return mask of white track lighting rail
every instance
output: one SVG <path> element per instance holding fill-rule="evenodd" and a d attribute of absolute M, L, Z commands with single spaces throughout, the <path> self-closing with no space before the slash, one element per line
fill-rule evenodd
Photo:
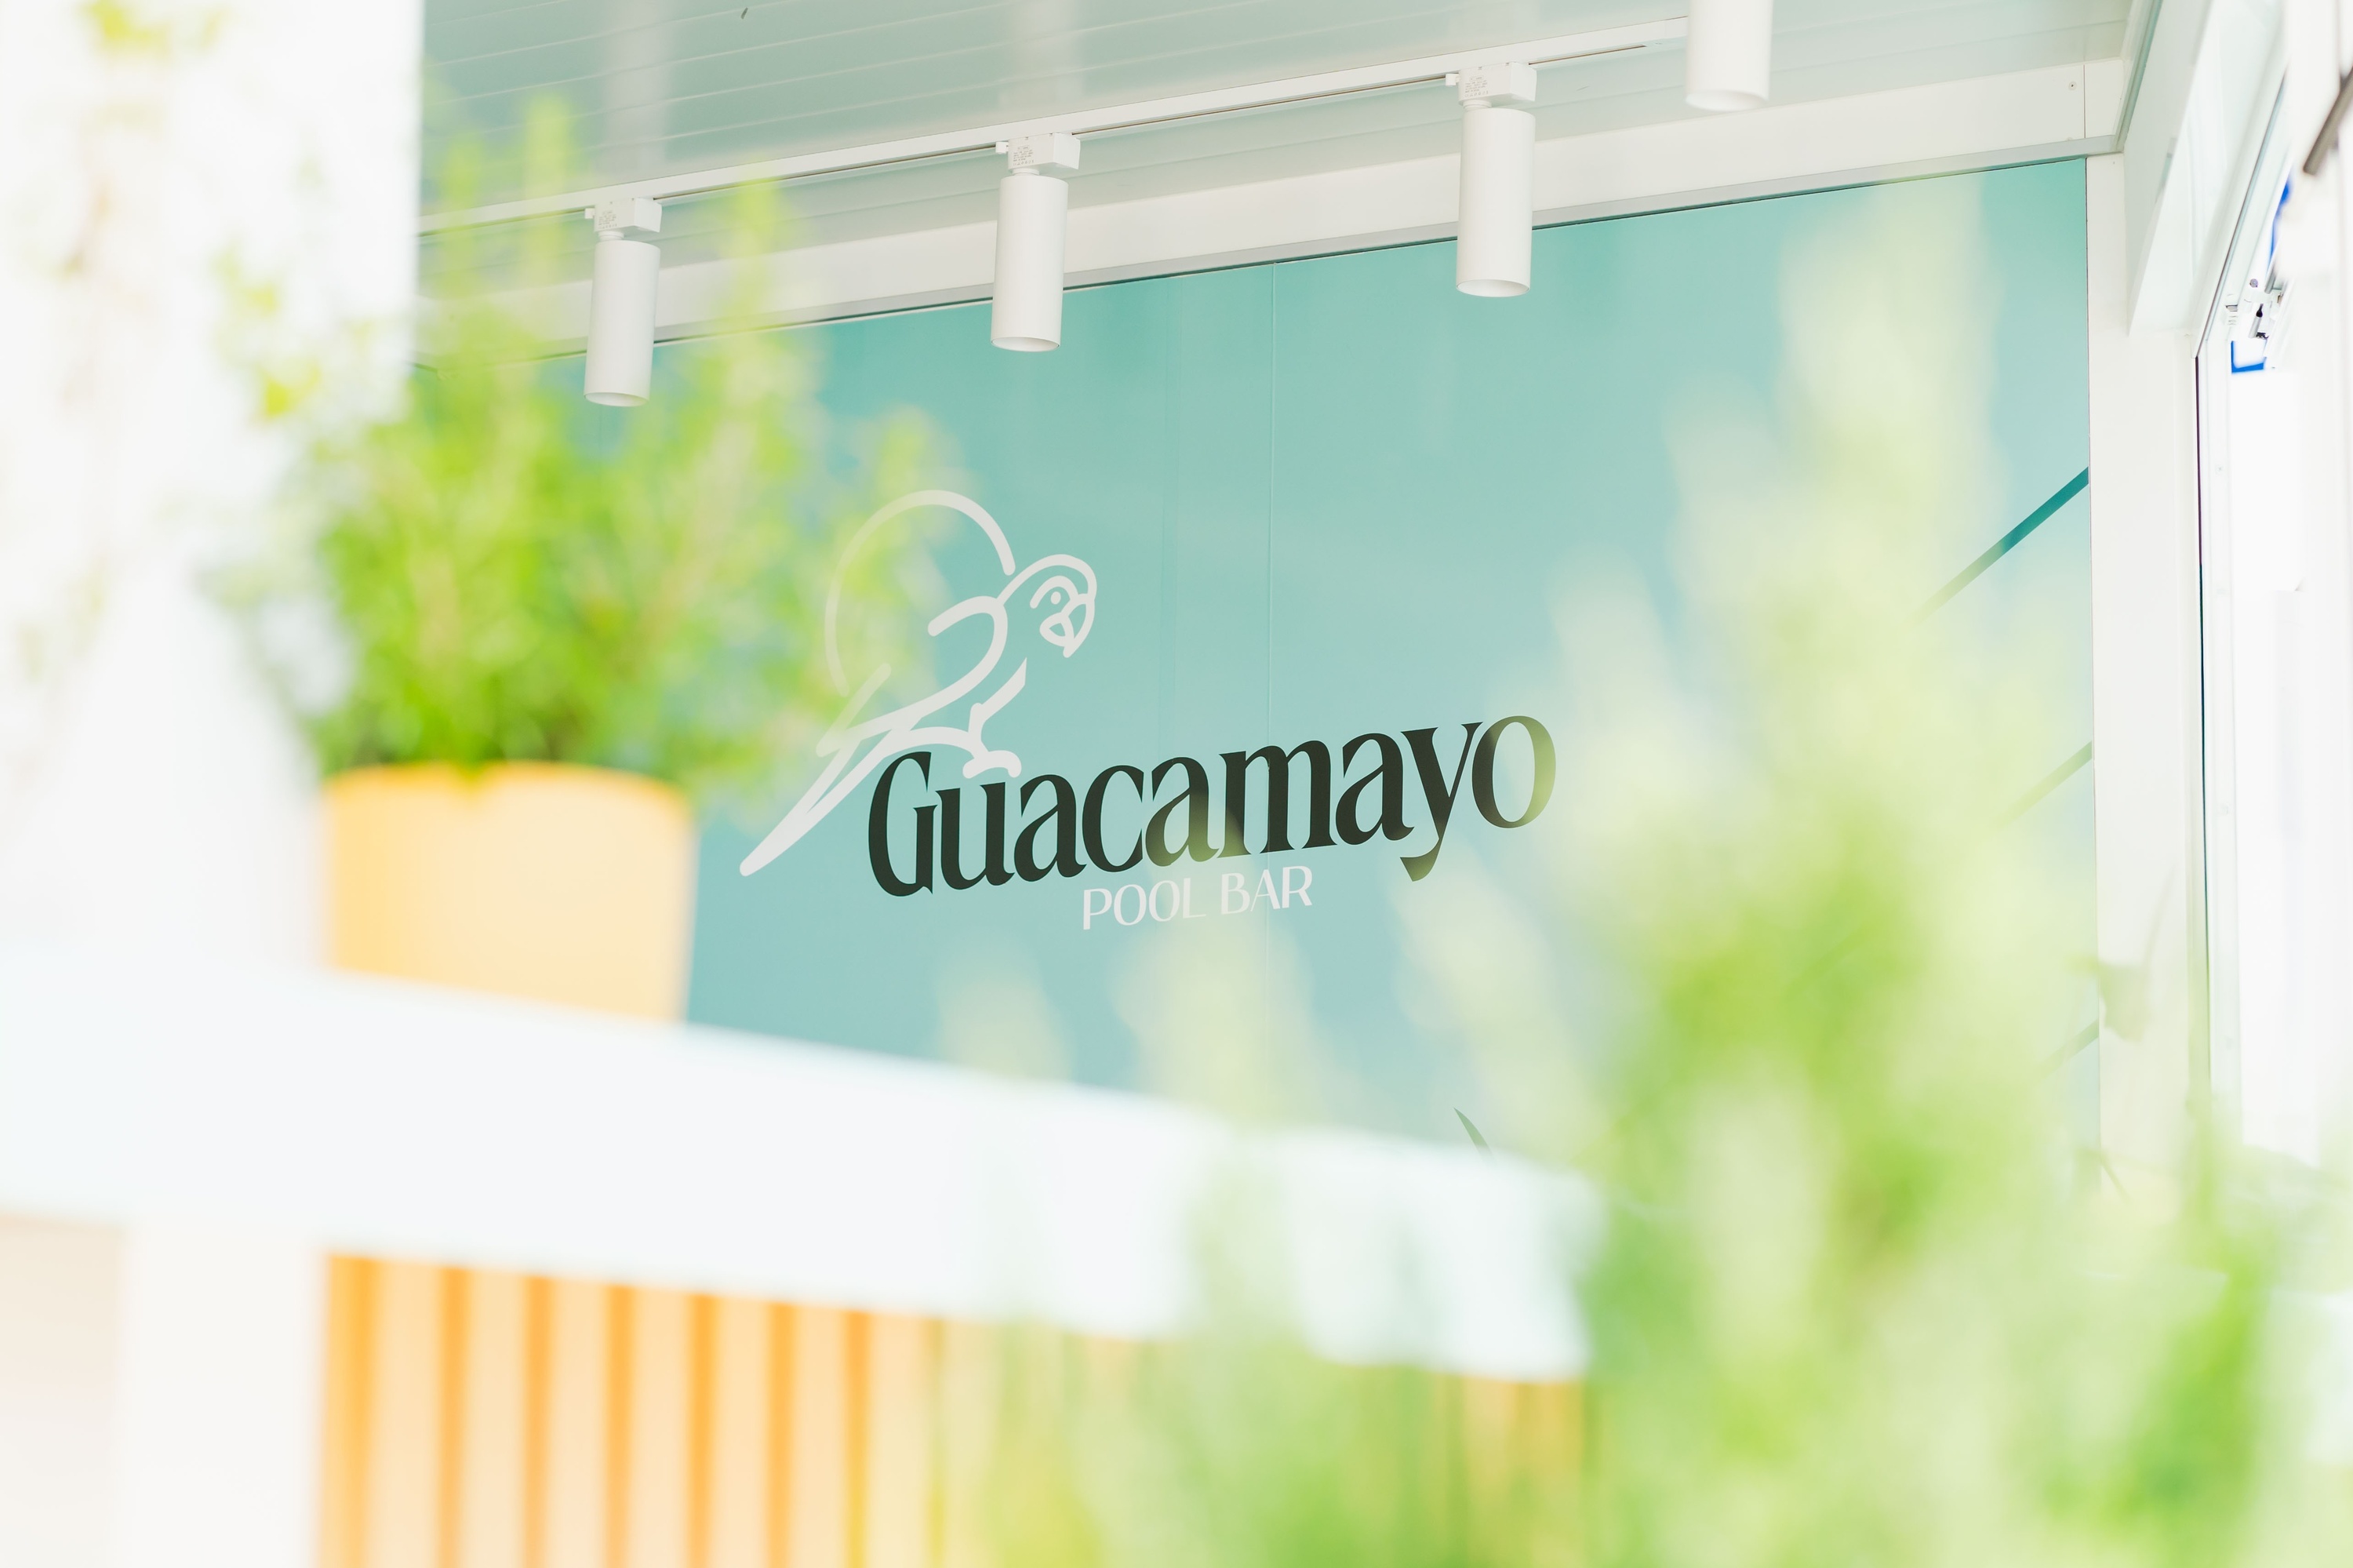
<path fill-rule="evenodd" d="M 1410 59 L 1228 88 L 659 177 L 425 216 L 419 226 L 425 235 L 573 214 L 602 201 L 640 196 L 663 201 L 709 195 L 740 187 L 877 168 L 936 158 L 994 153 L 1016 137 L 1056 133 L 1087 135 L 1440 81 L 1463 69 L 1501 59 L 1541 66 L 1673 44 L 1686 36 L 1686 18 L 1675 16 L 1646 23 L 1466 49 Z"/>

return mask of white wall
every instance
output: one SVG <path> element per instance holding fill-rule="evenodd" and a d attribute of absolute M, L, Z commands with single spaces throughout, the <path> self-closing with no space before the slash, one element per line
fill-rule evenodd
<path fill-rule="evenodd" d="M 0 936 L 67 938 L 105 951 L 111 986 L 153 986 L 149 953 L 306 957 L 316 951 L 311 769 L 301 743 L 259 683 L 203 576 L 265 527 L 271 489 L 305 429 L 337 412 L 315 400 L 290 418 L 264 418 L 259 384 L 324 385 L 362 402 L 397 384 L 413 292 L 419 12 L 415 0 L 161 0 L 109 9 L 58 0 L 0 0 L 0 320 L 8 323 L 9 375 L 0 378 Z M 294 1568 L 311 1560 L 322 1260 L 299 1236 L 199 1234 L 146 1211 L 84 1227 L 0 1216 L 0 1563 L 14 1568 Z"/>
<path fill-rule="evenodd" d="M 27 1568 L 304 1568 L 314 1560 L 324 1270 L 310 1247 L 280 1239 L 172 1225 L 94 1226 L 0 1217 L 0 1561 Z"/>
<path fill-rule="evenodd" d="M 52 1568 L 99 1568 L 106 1563 L 114 1444 L 113 1405 L 119 1328 L 120 1247 L 114 1233 L 96 1228 L 0 1218 L 0 1552 L 7 1562 Z"/>
<path fill-rule="evenodd" d="M 2327 150 L 2316 178 L 2303 173 L 2353 47 L 2353 27 L 2342 0 L 2285 0 L 2286 70 L 2275 135 L 2292 182 L 2272 270 L 2287 284 L 2287 321 L 2263 375 L 2209 375 L 2211 425 L 2237 435 L 2209 458 L 2210 560 L 2220 547 L 2249 569 L 2223 581 L 2228 599 L 2211 619 L 2221 732 L 2232 742 L 2213 768 L 2232 769 L 2236 814 L 2212 821 L 2221 870 L 2234 874 L 2242 923 L 2218 930 L 2218 966 L 2237 981 L 2217 1026 L 2234 1029 L 2240 1044 L 2236 1108 L 2249 1141 L 2353 1174 L 2353 395 L 2347 291 L 2353 275 L 2346 146 Z"/>
<path fill-rule="evenodd" d="M 10 323 L 10 374 L 0 381 L 0 931 L 248 954 L 308 954 L 314 946 L 307 761 L 200 577 L 266 528 L 272 486 L 322 401 L 276 420 L 262 413 L 261 381 L 330 386 L 340 398 L 379 394 L 405 358 L 412 290 L 419 14 L 415 0 L 317 7 L 296 0 L 175 0 L 129 8 L 110 33 L 100 10 L 57 0 L 5 0 L 7 47 L 0 51 L 0 196 L 11 242 L 0 249 L 0 317 Z"/>
<path fill-rule="evenodd" d="M 2090 394 L 2094 748 L 2098 946 L 2104 1007 L 2101 1040 L 2102 1139 L 2110 1155 L 2151 1176 L 2170 1167 L 2181 1150 L 2193 1065 L 2201 1047 L 2203 921 L 2199 778 L 2199 687 L 2192 345 L 2186 334 L 2131 331 L 2126 158 L 2108 155 L 2086 163 Z"/>
<path fill-rule="evenodd" d="M 316 1247 L 295 1236 L 150 1222 L 113 1234 L 116 1251 L 109 1557 L 112 1568 L 307 1568 L 316 1561 L 319 1446 L 322 1427 L 326 1268 Z"/>

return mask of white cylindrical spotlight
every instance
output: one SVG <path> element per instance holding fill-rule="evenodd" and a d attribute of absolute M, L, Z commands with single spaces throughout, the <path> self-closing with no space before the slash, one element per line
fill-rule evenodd
<path fill-rule="evenodd" d="M 1731 111 L 1758 108 L 1768 100 L 1772 35 L 1772 0 L 1691 0 L 1686 43 L 1686 101 L 1691 106 L 1708 111 Z"/>
<path fill-rule="evenodd" d="M 591 285 L 585 381 L 586 397 L 601 405 L 632 407 L 643 404 L 649 395 L 660 255 L 657 244 L 624 238 L 628 229 L 659 230 L 659 205 L 644 197 L 606 202 L 587 212 L 597 231 Z"/>
<path fill-rule="evenodd" d="M 1008 175 L 1000 182 L 991 332 L 996 346 L 1018 351 L 1044 351 L 1058 347 L 1060 339 L 1068 186 L 1062 180 L 1030 170 Z"/>
<path fill-rule="evenodd" d="M 1012 171 L 1000 181 L 990 339 L 997 347 L 1037 353 L 1058 347 L 1060 338 L 1069 189 L 1066 182 L 1046 171 L 1076 169 L 1079 141 L 1069 132 L 1016 137 L 1006 145 Z"/>
<path fill-rule="evenodd" d="M 1504 106 L 1534 100 L 1535 68 L 1522 63 L 1501 62 L 1465 69 L 1456 82 L 1464 106 L 1459 196 L 1457 289 L 1478 297 L 1509 297 L 1525 293 L 1531 282 L 1534 118 L 1528 111 Z"/>

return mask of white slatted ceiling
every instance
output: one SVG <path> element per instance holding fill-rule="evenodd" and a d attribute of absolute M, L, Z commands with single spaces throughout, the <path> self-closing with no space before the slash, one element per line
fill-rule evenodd
<path fill-rule="evenodd" d="M 1411 0 L 1244 0 L 1239 4 L 1168 4 L 1166 0 L 1005 0 L 979 5 L 944 0 L 767 0 L 716 7 L 707 0 L 457 0 L 427 5 L 427 47 L 459 118 L 492 135 L 514 126 L 531 97 L 552 89 L 577 113 L 581 140 L 600 172 L 618 178 L 869 142 L 1088 104 L 1111 103 L 1633 20 L 1652 15 L 1656 0 L 1509 0 L 1438 7 Z"/>

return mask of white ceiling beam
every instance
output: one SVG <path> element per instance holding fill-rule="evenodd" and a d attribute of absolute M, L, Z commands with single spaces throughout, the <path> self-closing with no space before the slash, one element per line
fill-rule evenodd
<path fill-rule="evenodd" d="M 2122 60 L 2105 60 L 1539 141 L 1534 160 L 1538 221 L 1556 223 L 2113 150 L 2126 74 Z M 1072 208 L 1067 263 L 1072 286 L 1444 238 L 1454 230 L 1457 159 L 1443 155 Z M 762 323 L 831 319 L 985 300 L 991 285 L 994 223 L 981 221 L 812 246 L 748 260 L 675 264 L 663 271 L 657 320 L 665 341 L 692 337 L 739 316 L 748 282 Z M 511 300 L 557 349 L 576 344 L 586 330 L 586 282 L 535 291 Z"/>

